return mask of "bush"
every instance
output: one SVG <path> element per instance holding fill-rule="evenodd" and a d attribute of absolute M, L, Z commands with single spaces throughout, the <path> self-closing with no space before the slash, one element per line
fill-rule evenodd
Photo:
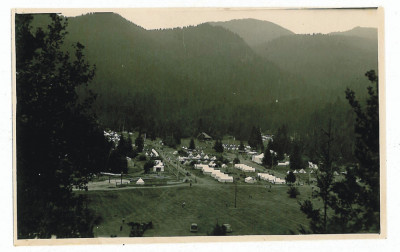
<path fill-rule="evenodd" d="M 240 159 L 237 157 L 233 160 L 233 164 L 239 164 L 240 163 Z"/>
<path fill-rule="evenodd" d="M 221 226 L 217 223 L 213 230 L 211 234 L 213 236 L 222 236 L 226 235 L 226 227 L 222 225 Z"/>
<path fill-rule="evenodd" d="M 296 178 L 295 174 L 291 171 L 289 173 L 285 178 L 286 181 L 290 184 L 292 184 L 296 182 Z"/>
<path fill-rule="evenodd" d="M 138 156 L 138 160 L 141 161 L 146 161 L 147 159 L 146 155 L 142 154 Z"/>
<path fill-rule="evenodd" d="M 296 187 L 292 186 L 290 186 L 287 192 L 288 193 L 290 198 L 296 198 L 299 194 L 300 196 L 300 193 Z"/>
<path fill-rule="evenodd" d="M 178 151 L 179 156 L 187 157 L 189 154 L 185 151 L 181 149 L 181 150 Z"/>
<path fill-rule="evenodd" d="M 144 165 L 144 171 L 145 173 L 149 173 L 151 168 L 155 165 L 155 162 L 152 160 L 147 161 Z"/>

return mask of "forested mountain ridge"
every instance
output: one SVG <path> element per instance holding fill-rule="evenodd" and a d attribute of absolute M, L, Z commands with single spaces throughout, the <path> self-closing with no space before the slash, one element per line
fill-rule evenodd
<path fill-rule="evenodd" d="M 329 90 L 343 90 L 347 87 L 351 87 L 358 91 L 364 90 L 365 82 L 363 75 L 367 69 L 377 69 L 378 61 L 377 40 L 372 40 L 354 36 L 332 35 L 315 34 L 313 35 L 294 35 L 281 37 L 262 45 L 254 49 L 257 53 L 270 61 L 275 63 L 282 69 L 303 78 L 309 85 L 327 88 Z"/>
<path fill-rule="evenodd" d="M 151 135 L 164 136 L 168 135 L 193 136 L 199 131 L 205 131 L 214 136 L 231 134 L 240 139 L 246 140 L 251 129 L 255 124 L 263 130 L 276 130 L 281 124 L 288 124 L 290 130 L 307 131 L 312 117 L 322 113 L 323 109 L 334 107 L 335 114 L 344 114 L 338 121 L 344 120 L 348 111 L 344 99 L 345 86 L 354 87 L 354 82 L 342 78 L 342 67 L 325 78 L 333 78 L 342 84 L 335 86 L 335 82 L 315 81 L 320 77 L 325 77 L 318 68 L 310 67 L 311 62 L 321 63 L 315 54 L 315 59 L 296 54 L 299 49 L 297 39 L 299 35 L 289 35 L 281 36 L 259 46 L 260 51 L 255 50 L 238 35 L 220 26 L 207 24 L 182 28 L 148 31 L 112 13 L 96 13 L 68 19 L 66 47 L 79 40 L 85 47 L 85 54 L 89 62 L 96 65 L 96 74 L 91 87 L 98 94 L 94 107 L 99 119 L 104 126 L 118 130 L 123 129 L 141 129 Z M 349 50 L 354 50 L 355 63 L 362 61 L 371 62 L 369 50 L 367 44 L 365 52 L 356 45 L 347 49 L 348 44 L 342 42 L 344 36 L 340 36 L 337 44 L 342 46 L 343 54 L 347 54 Z M 300 35 L 300 42 L 310 40 L 308 50 L 325 47 L 323 42 L 331 38 L 325 36 L 312 42 L 315 36 Z M 305 74 L 283 64 L 286 60 L 305 63 L 308 68 Z M 361 74 L 355 72 L 351 77 L 360 80 L 360 88 L 365 82 L 363 74 L 375 64 L 368 64 L 359 66 Z M 283 41 L 282 46 L 267 55 L 261 53 L 278 44 Z M 345 69 L 350 75 L 354 66 L 350 64 Z M 318 116 L 318 123 L 325 122 L 324 116 Z M 339 64 L 335 59 L 331 64 Z M 330 54 L 328 49 L 324 55 Z"/>
<path fill-rule="evenodd" d="M 89 62 L 96 64 L 96 74 L 93 84 L 93 89 L 98 95 L 95 107 L 100 120 L 108 127 L 142 128 L 164 134 L 173 128 L 182 127 L 184 136 L 193 134 L 192 129 L 198 129 L 198 120 L 202 121 L 202 127 L 212 134 L 234 133 L 245 136 L 249 126 L 242 127 L 240 122 L 234 125 L 229 125 L 238 116 L 244 121 L 251 121 L 256 124 L 267 124 L 267 118 L 263 115 L 267 104 L 278 99 L 282 101 L 301 97 L 294 89 L 302 80 L 283 72 L 273 64 L 255 54 L 247 44 L 237 35 L 223 28 L 204 24 L 194 27 L 147 31 L 127 21 L 115 14 L 103 13 L 105 14 L 91 14 L 69 19 L 67 43 L 78 41 L 85 45 L 85 52 Z M 214 129 L 221 128 L 223 123 L 224 133 Z M 286 92 L 284 97 L 278 96 Z"/>
<path fill-rule="evenodd" d="M 237 20 L 233 20 L 224 22 L 209 22 L 210 25 L 223 27 L 237 34 L 252 48 L 280 37 L 289 35 L 293 35 L 295 34 L 291 31 L 271 22 L 258 20 L 254 19 L 241 19 Z"/>
<path fill-rule="evenodd" d="M 336 35 L 351 36 L 364 38 L 372 40 L 377 41 L 378 37 L 378 32 L 376 28 L 364 27 L 356 27 L 352 29 L 347 31 L 341 32 L 333 32 L 328 34 L 331 35 Z"/>

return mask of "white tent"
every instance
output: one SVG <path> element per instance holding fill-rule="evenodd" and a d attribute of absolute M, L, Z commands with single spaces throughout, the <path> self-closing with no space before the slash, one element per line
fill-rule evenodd
<path fill-rule="evenodd" d="M 226 168 L 228 166 L 226 164 L 222 164 L 221 168 Z"/>
<path fill-rule="evenodd" d="M 224 174 L 219 171 L 221 170 L 213 170 L 211 174 L 212 177 L 216 178 L 222 174 Z"/>
<path fill-rule="evenodd" d="M 295 171 L 292 173 L 297 174 L 298 173 L 297 170 L 293 170 Z"/>
<path fill-rule="evenodd" d="M 309 166 L 309 168 L 316 169 L 318 169 L 318 166 L 317 165 L 312 163 L 313 162 L 308 162 Z"/>
<path fill-rule="evenodd" d="M 299 172 L 299 173 L 304 174 L 307 172 L 303 169 L 302 168 Z"/>
<path fill-rule="evenodd" d="M 233 181 L 233 177 L 224 174 L 224 176 L 220 176 L 218 179 L 219 182 L 228 183 L 232 183 Z"/>
<path fill-rule="evenodd" d="M 217 159 L 214 155 L 210 160 L 214 161 L 217 160 Z"/>
<path fill-rule="evenodd" d="M 256 155 L 252 156 L 252 161 L 259 164 L 262 164 L 262 161 L 264 157 L 264 153 L 259 154 L 261 155 Z"/>
<path fill-rule="evenodd" d="M 205 160 L 208 160 L 209 158 L 208 154 L 207 156 L 206 154 L 204 157 Z"/>
<path fill-rule="evenodd" d="M 245 172 L 255 172 L 255 168 L 248 166 L 244 164 L 235 164 L 234 167 L 241 170 Z"/>
<path fill-rule="evenodd" d="M 159 155 L 155 149 L 152 149 L 151 154 L 153 157 L 159 157 Z"/>
<path fill-rule="evenodd" d="M 173 154 L 174 155 L 178 154 L 178 151 L 174 151 Z"/>
<path fill-rule="evenodd" d="M 246 177 L 245 180 L 246 183 L 255 183 L 256 182 L 254 178 L 250 177 Z"/>
<path fill-rule="evenodd" d="M 140 178 L 139 178 L 136 183 L 138 185 L 144 185 L 144 181 Z"/>
<path fill-rule="evenodd" d="M 203 167 L 202 172 L 203 170 L 203 174 L 210 175 L 211 175 L 214 170 L 214 169 L 211 168 L 207 166 L 205 167 Z"/>
<path fill-rule="evenodd" d="M 274 180 L 275 184 L 284 184 L 287 182 L 285 180 L 280 178 L 276 178 L 275 182 Z"/>

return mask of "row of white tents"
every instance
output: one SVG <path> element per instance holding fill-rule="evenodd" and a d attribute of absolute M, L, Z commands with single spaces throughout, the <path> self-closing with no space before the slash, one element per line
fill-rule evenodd
<path fill-rule="evenodd" d="M 266 173 L 258 173 L 258 177 L 260 177 L 260 179 L 265 180 L 271 183 L 278 184 L 285 184 L 286 182 L 285 180 L 278 177 L 276 177 L 273 175 Z"/>
<path fill-rule="evenodd" d="M 302 169 L 298 171 L 296 170 L 293 171 L 294 174 L 306 174 L 307 172 L 306 170 Z M 336 176 L 337 176 L 340 174 L 336 171 L 335 170 L 333 174 Z M 310 172 L 308 173 L 313 174 L 314 172 L 314 170 L 310 170 Z M 287 173 L 288 175 L 290 171 L 287 171 Z"/>
<path fill-rule="evenodd" d="M 229 174 L 225 174 L 219 170 L 215 169 L 212 168 L 207 165 L 197 164 L 195 164 L 195 169 L 201 169 L 204 175 L 209 175 L 214 178 L 220 182 L 227 183 L 232 183 L 233 181 L 233 177 L 228 175 Z"/>
<path fill-rule="evenodd" d="M 306 174 L 307 172 L 303 169 L 299 170 L 300 171 L 294 170 L 293 173 L 295 174 L 299 174 L 297 173 L 302 174 Z M 288 175 L 290 171 L 287 171 L 287 173 Z M 313 171 L 310 172 L 313 173 Z"/>
<path fill-rule="evenodd" d="M 197 154 L 195 157 L 193 154 L 189 154 L 189 156 L 188 157 L 184 157 L 178 156 L 178 160 L 182 162 L 182 161 L 193 160 L 206 160 L 215 161 L 218 159 L 214 156 L 210 158 L 208 155 L 201 156 L 203 155 Z"/>
<path fill-rule="evenodd" d="M 235 164 L 234 167 L 245 172 L 255 172 L 255 168 L 249 166 L 244 164 Z"/>

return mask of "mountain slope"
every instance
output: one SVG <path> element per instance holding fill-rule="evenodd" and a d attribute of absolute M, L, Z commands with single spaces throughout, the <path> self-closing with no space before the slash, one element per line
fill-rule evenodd
<path fill-rule="evenodd" d="M 365 80 L 363 77 L 365 72 L 371 69 L 377 69 L 378 59 L 377 44 L 377 40 L 370 40 L 359 37 L 338 35 L 296 35 L 281 37 L 262 45 L 255 49 L 257 53 L 266 59 L 276 64 L 283 70 L 294 74 L 301 77 L 310 85 L 317 87 L 323 87 L 332 90 L 343 90 L 347 87 L 355 88 L 357 91 L 365 89 Z"/>
<path fill-rule="evenodd" d="M 282 27 L 271 22 L 258 20 L 254 19 L 242 19 L 238 20 L 233 20 L 225 22 L 210 22 L 211 25 L 216 26 L 220 26 L 225 28 L 239 35 L 250 47 L 254 47 L 272 40 L 278 38 L 282 36 L 293 35 L 294 33 Z"/>
<path fill-rule="evenodd" d="M 338 67 L 334 72 L 320 67 L 336 60 L 337 55 L 329 55 L 329 50 L 333 48 L 331 39 L 305 38 L 292 35 L 281 36 L 256 47 L 260 51 L 255 51 L 238 35 L 223 27 L 204 24 L 193 27 L 148 31 L 112 13 L 100 13 L 86 15 L 69 19 L 68 32 L 65 48 L 78 41 L 85 45 L 85 55 L 89 62 L 96 65 L 96 75 L 91 87 L 97 94 L 94 110 L 105 127 L 116 129 L 140 129 L 150 134 L 164 137 L 172 135 L 191 136 L 201 130 L 215 136 L 231 134 L 240 139 L 246 140 L 253 125 L 273 130 L 285 123 L 289 125 L 289 129 L 307 130 L 306 121 L 317 111 L 341 97 L 344 104 L 344 90 L 346 86 L 354 87 L 354 82 L 343 82 L 342 76 L 363 79 L 364 65 L 359 66 L 360 73 L 354 70 L 353 62 L 365 61 L 370 62 L 369 44 L 359 56 L 360 49 L 357 44 L 344 43 L 342 35 L 334 52 L 344 52 L 355 51 L 354 57 L 346 69 Z M 40 25 L 45 27 L 45 22 L 40 21 Z M 341 86 L 335 83 L 340 80 Z"/>
<path fill-rule="evenodd" d="M 332 35 L 336 35 L 351 36 L 363 38 L 372 40 L 376 41 L 378 38 L 377 29 L 375 28 L 360 27 L 356 27 L 348 31 L 342 32 L 334 32 L 329 34 Z"/>
<path fill-rule="evenodd" d="M 247 44 L 237 35 L 221 27 L 204 24 L 194 27 L 147 31 L 127 21 L 115 14 L 93 14 L 69 19 L 67 43 L 78 41 L 86 46 L 86 54 L 90 63 L 95 64 L 97 68 L 93 88 L 98 94 L 95 110 L 101 119 L 109 127 L 127 126 L 148 128 L 156 127 L 158 132 L 167 132 L 178 125 L 190 130 L 197 128 L 196 123 L 201 119 L 207 131 L 216 134 L 229 132 L 239 135 L 244 135 L 250 126 L 231 125 L 235 116 L 239 116 L 241 120 L 264 125 L 268 124 L 265 112 L 267 105 L 277 99 L 281 101 L 299 98 L 298 85 L 302 81 L 294 76 L 282 72 L 279 68 L 255 54 Z M 183 132 L 188 136 L 193 132 Z"/>

